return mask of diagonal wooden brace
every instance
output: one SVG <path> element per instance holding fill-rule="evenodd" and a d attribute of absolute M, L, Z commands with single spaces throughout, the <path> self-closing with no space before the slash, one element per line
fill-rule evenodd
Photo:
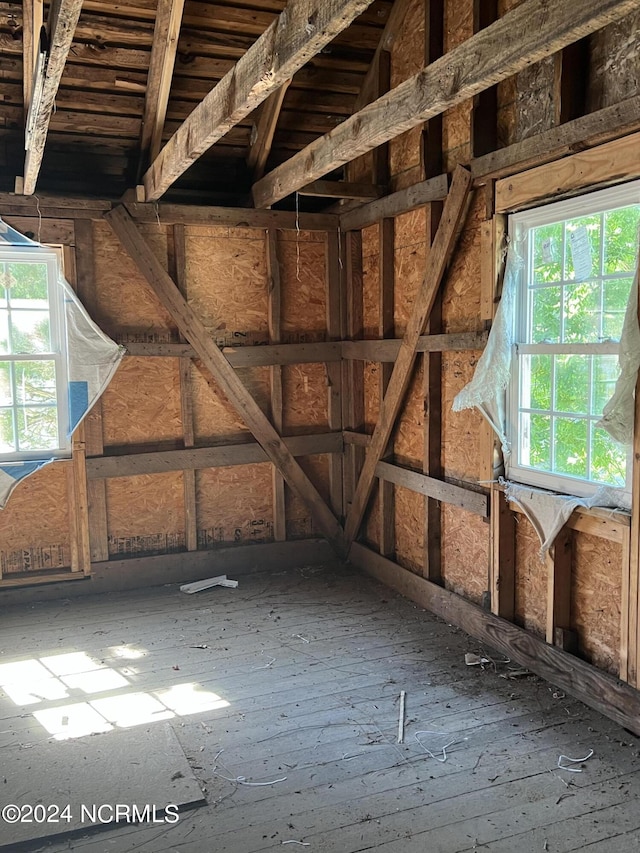
<path fill-rule="evenodd" d="M 221 351 L 212 340 L 203 324 L 181 294 L 173 280 L 157 259 L 125 208 L 120 205 L 104 215 L 107 221 L 161 302 L 171 315 L 181 333 L 191 345 L 218 385 L 291 488 L 306 504 L 319 528 L 340 556 L 345 554 L 344 532 L 340 524 L 295 459 L 276 430 L 255 401 Z"/>
<path fill-rule="evenodd" d="M 419 290 L 381 407 L 378 420 L 345 524 L 345 536 L 349 547 L 357 535 L 373 487 L 376 466 L 384 454 L 408 387 L 416 357 L 419 338 L 423 333 L 442 279 L 453 250 L 467 210 L 467 203 L 471 182 L 470 172 L 459 166 L 455 170 L 450 190 L 445 203 L 442 217 L 428 256 L 424 279 Z"/>

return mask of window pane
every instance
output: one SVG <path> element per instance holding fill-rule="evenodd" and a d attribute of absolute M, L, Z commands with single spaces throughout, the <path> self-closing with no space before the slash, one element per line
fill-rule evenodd
<path fill-rule="evenodd" d="M 549 471 L 551 467 L 551 416 L 521 413 L 521 444 L 520 463 L 527 466 Z"/>
<path fill-rule="evenodd" d="M 559 222 L 534 229 L 533 236 L 534 268 L 534 281 L 538 283 L 560 281 L 562 276 L 562 254 L 563 248 L 562 244 L 563 224 Z"/>
<path fill-rule="evenodd" d="M 9 362 L 0 362 L 0 406 L 11 406 L 13 403 L 13 396 L 11 382 L 11 370 Z"/>
<path fill-rule="evenodd" d="M 51 351 L 50 325 L 48 312 L 36 311 L 15 311 L 11 311 L 11 336 L 13 353 L 38 353 Z"/>
<path fill-rule="evenodd" d="M 7 353 L 10 351 L 9 332 L 9 325 L 8 312 L 0 308 L 0 353 Z"/>
<path fill-rule="evenodd" d="M 565 255 L 565 279 L 572 279 L 583 280 L 592 275 L 596 276 L 600 275 L 600 214 L 595 214 L 590 216 L 576 218 L 566 222 L 566 235 L 567 249 Z M 583 249 L 582 240 L 578 239 L 575 243 L 572 234 L 577 237 L 586 236 L 586 253 Z M 580 274 L 576 277 L 576 263 Z"/>
<path fill-rule="evenodd" d="M 9 278 L 11 285 L 9 289 L 9 296 L 12 304 L 22 300 L 37 301 L 41 304 L 36 307 L 48 307 L 47 270 L 47 263 L 35 262 L 16 262 L 6 264 Z"/>
<path fill-rule="evenodd" d="M 626 468 L 627 464 L 625 448 L 616 442 L 602 429 L 592 424 L 592 445 L 591 478 L 597 482 L 619 486 L 624 486 L 626 479 Z"/>
<path fill-rule="evenodd" d="M 54 449 L 58 448 L 59 444 L 58 439 L 57 408 L 51 405 L 50 407 L 31 407 L 17 408 L 17 424 L 19 449 L 24 451 Z"/>
<path fill-rule="evenodd" d="M 522 361 L 521 394 L 521 406 L 525 408 L 551 410 L 551 377 L 552 357 L 548 355 L 540 355 L 538 356 L 525 356 Z"/>
<path fill-rule="evenodd" d="M 17 400 L 18 404 L 38 403 L 45 404 L 56 404 L 56 374 L 54 361 L 21 361 L 15 363 L 15 375 Z"/>
<path fill-rule="evenodd" d="M 587 477 L 587 421 L 582 419 L 575 419 L 555 418 L 555 434 L 554 438 L 555 460 L 554 470 L 560 473 L 583 478 Z"/>
<path fill-rule="evenodd" d="M 604 407 L 613 394 L 617 378 L 619 374 L 618 361 L 617 356 L 611 355 L 593 357 L 593 379 L 592 402 L 592 414 L 597 415 L 601 415 Z"/>
<path fill-rule="evenodd" d="M 535 343 L 546 342 L 552 343 L 559 342 L 561 325 L 560 319 L 561 313 L 561 299 L 562 289 L 558 286 L 552 286 L 532 290 L 532 319 L 531 342 Z"/>
<path fill-rule="evenodd" d="M 6 307 L 7 303 L 7 289 L 6 289 L 10 282 L 8 275 L 6 263 L 0 263 L 0 307 Z"/>
<path fill-rule="evenodd" d="M 565 318 L 563 342 L 572 343 L 591 343 L 600 341 L 600 283 L 588 282 L 583 282 L 565 286 L 565 303 L 564 308 Z"/>
<path fill-rule="evenodd" d="M 587 414 L 588 410 L 589 376 L 589 358 L 582 355 L 556 355 L 555 360 L 555 392 L 554 409 L 559 412 L 582 413 Z"/>
<path fill-rule="evenodd" d="M 603 338 L 619 341 L 621 335 L 623 323 L 632 283 L 632 279 L 618 279 L 603 282 L 604 294 Z"/>
<path fill-rule="evenodd" d="M 635 205 L 611 211 L 605 214 L 605 254 L 604 273 L 609 274 L 620 272 L 632 272 L 635 268 L 637 260 L 638 234 L 638 226 L 640 222 L 640 205 Z"/>
<path fill-rule="evenodd" d="M 15 441 L 13 427 L 13 413 L 11 409 L 0 409 L 0 453 L 6 453 L 15 452 Z"/>

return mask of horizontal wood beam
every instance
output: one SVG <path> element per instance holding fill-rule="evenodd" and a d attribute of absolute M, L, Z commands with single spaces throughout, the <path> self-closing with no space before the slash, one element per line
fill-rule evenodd
<path fill-rule="evenodd" d="M 156 201 L 204 153 L 217 141 L 275 92 L 303 66 L 370 5 L 371 0 L 324 0 L 319 4 L 314 0 L 291 0 L 281 14 L 198 105 L 175 133 L 144 175 L 143 179 L 147 201 Z"/>
<path fill-rule="evenodd" d="M 22 4 L 23 16 L 22 36 L 23 40 L 23 99 L 25 118 L 29 111 L 33 90 L 34 77 L 40 46 L 40 37 L 43 24 L 43 0 L 23 0 Z"/>
<path fill-rule="evenodd" d="M 34 193 L 42 161 L 51 116 L 60 82 L 82 7 L 82 0 L 58 0 L 50 5 L 47 25 L 48 47 L 45 69 L 41 79 L 37 74 L 34 80 L 34 89 L 27 119 L 25 146 L 26 154 L 24 170 L 23 193 L 30 196 Z"/>
<path fill-rule="evenodd" d="M 372 435 L 351 430 L 343 430 L 343 440 L 345 445 L 359 446 L 364 447 L 369 447 L 371 442 Z"/>
<path fill-rule="evenodd" d="M 90 480 L 160 473 L 174 471 L 224 467 L 268 462 L 269 458 L 257 441 L 233 444 L 146 453 L 135 453 L 89 458 L 86 465 L 87 476 Z M 343 445 L 342 432 L 286 437 L 283 440 L 293 456 L 302 456 L 329 453 L 342 453 Z"/>
<path fill-rule="evenodd" d="M 293 230 L 332 231 L 338 229 L 339 217 L 333 214 L 315 213 L 301 213 L 297 215 L 295 211 L 264 210 L 256 210 L 249 208 L 231 208 L 211 206 L 164 204 L 157 205 L 133 202 L 125 205 L 132 218 L 138 222 L 160 222 L 167 225 L 174 224 L 213 226 L 219 225 L 240 228 L 246 227 L 259 228 L 278 228 L 284 230 Z"/>
<path fill-rule="evenodd" d="M 484 349 L 488 336 L 488 332 L 468 332 L 464 333 L 456 333 L 425 335 L 419 337 L 415 352 L 432 352 L 478 350 Z M 402 342 L 401 339 L 385 340 L 346 341 L 342 343 L 342 358 L 384 362 L 394 362 L 398 356 Z"/>
<path fill-rule="evenodd" d="M 364 200 L 377 199 L 385 194 L 386 188 L 379 185 L 362 182 L 338 181 L 319 180 L 302 187 L 298 195 L 312 197 Z"/>
<path fill-rule="evenodd" d="M 358 543 L 353 543 L 350 554 L 351 562 L 371 576 L 448 622 L 454 624 L 491 648 L 500 652 L 513 661 L 537 674 L 634 733 L 640 736 L 640 693 L 617 679 L 557 647 L 549 645 L 529 632 L 467 601 L 460 596 L 409 571 Z"/>
<path fill-rule="evenodd" d="M 121 205 L 104 216 L 161 303 L 170 314 L 184 338 L 194 347 L 203 366 L 212 377 L 217 387 L 229 401 L 297 496 L 305 503 L 318 527 L 339 554 L 344 554 L 345 545 L 343 529 L 313 484 L 296 461 L 283 440 L 214 342 L 202 322 L 157 258 L 125 209 Z"/>
<path fill-rule="evenodd" d="M 640 176 L 640 133 L 635 133 L 572 155 L 550 163 L 542 165 L 496 182 L 495 189 L 495 209 L 497 213 L 515 211 L 536 203 L 543 198 L 562 197 L 577 193 L 587 188 L 633 179 Z"/>
<path fill-rule="evenodd" d="M 233 348 L 224 347 L 222 351 L 230 364 L 235 368 L 292 364 L 317 363 L 332 362 L 341 360 L 341 342 L 318 342 L 316 343 L 298 344 L 257 345 Z M 135 356 L 194 358 L 198 357 L 195 351 L 189 344 L 144 342 L 124 342 L 128 355 Z"/>
<path fill-rule="evenodd" d="M 405 213 L 434 201 L 441 201 L 446 197 L 448 190 L 448 175 L 442 174 L 383 197 L 377 200 L 361 206 L 344 214 L 340 218 L 340 228 L 345 231 L 362 229 L 383 219 L 393 217 Z"/>
<path fill-rule="evenodd" d="M 577 5 L 569 0 L 525 0 L 520 5 L 369 105 L 299 152 L 254 185 L 253 192 L 255 207 L 270 206 L 331 171 L 476 95 L 585 36 L 639 9 L 640 0 L 585 0 Z"/>
<path fill-rule="evenodd" d="M 375 474 L 379 479 L 390 482 L 439 501 L 457 506 L 467 511 L 485 518 L 489 515 L 487 495 L 449 483 L 401 466 L 382 461 L 377 464 Z"/>
<path fill-rule="evenodd" d="M 538 166 L 615 139 L 640 129 L 640 95 L 578 118 L 472 160 L 470 166 L 474 183 L 482 183 L 489 178 L 498 179 L 522 170 Z"/>

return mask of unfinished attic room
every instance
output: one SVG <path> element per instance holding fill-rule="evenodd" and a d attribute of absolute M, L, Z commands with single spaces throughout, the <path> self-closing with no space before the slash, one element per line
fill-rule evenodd
<path fill-rule="evenodd" d="M 640 0 L 50 0 L 0 0 L 0 852 L 5 853 L 288 853 L 472 853 L 627 853 L 640 850 L 640 339 L 638 281 L 640 214 Z"/>

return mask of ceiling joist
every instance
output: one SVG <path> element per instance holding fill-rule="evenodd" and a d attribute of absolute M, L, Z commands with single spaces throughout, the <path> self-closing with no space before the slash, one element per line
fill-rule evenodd
<path fill-rule="evenodd" d="M 640 0 L 584 0 L 578 5 L 569 0 L 550 3 L 546 0 L 525 0 L 522 4 L 357 113 L 308 146 L 253 185 L 255 207 L 268 207 L 313 181 L 451 108 L 587 35 L 639 9 Z"/>
<path fill-rule="evenodd" d="M 291 0 L 281 14 L 235 65 L 198 105 L 170 139 L 143 177 L 147 201 L 156 201 L 207 150 L 293 76 L 295 72 L 313 57 L 370 5 L 373 0 L 325 0 L 320 5 L 314 0 Z"/>
<path fill-rule="evenodd" d="M 154 160 L 160 151 L 161 143 L 172 79 L 185 0 L 159 0 L 153 36 L 141 136 L 141 156 L 148 161 Z"/>
<path fill-rule="evenodd" d="M 47 25 L 48 47 L 43 73 L 35 76 L 27 121 L 26 136 L 26 152 L 22 191 L 26 196 L 34 193 L 42 161 L 51 116 L 60 81 L 72 42 L 82 5 L 82 0 L 58 0 L 50 5 Z"/>
<path fill-rule="evenodd" d="M 35 72 L 40 48 L 40 37 L 43 24 L 43 0 L 23 0 L 23 96 L 25 120 L 28 114 L 31 102 Z"/>

